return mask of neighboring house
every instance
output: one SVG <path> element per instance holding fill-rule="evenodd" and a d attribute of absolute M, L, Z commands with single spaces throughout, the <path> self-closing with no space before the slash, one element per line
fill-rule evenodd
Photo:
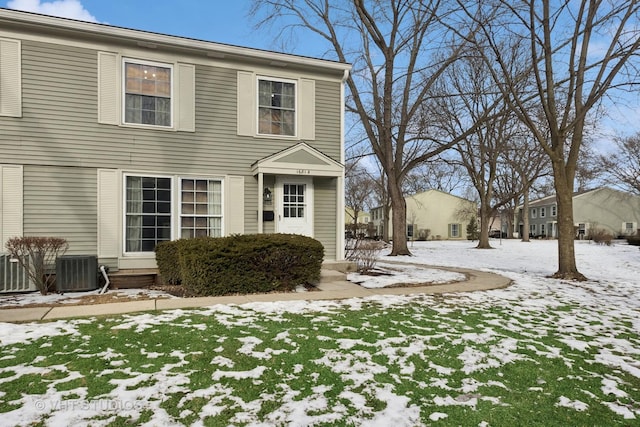
<path fill-rule="evenodd" d="M 154 249 L 158 242 L 197 236 L 225 236 L 237 233 L 294 233 L 312 236 L 324 244 L 326 260 L 342 260 L 344 243 L 343 135 L 344 117 L 344 82 L 351 67 L 347 64 L 40 15 L 0 9 L 0 233 L 2 248 L 10 236 L 52 236 L 66 238 L 70 245 L 68 254 L 97 255 L 99 262 L 115 269 L 156 268 Z"/>
<path fill-rule="evenodd" d="M 617 237 L 636 233 L 640 219 L 640 197 L 609 188 L 604 187 L 578 193 L 573 196 L 573 218 L 578 238 L 586 238 L 592 229 L 602 229 Z M 529 232 L 531 237 L 547 237 L 558 238 L 557 219 L 557 204 L 555 195 L 542 198 L 529 203 Z M 517 222 L 519 235 L 523 232 L 522 206 L 519 206 Z"/>
<path fill-rule="evenodd" d="M 466 228 L 472 218 L 474 218 L 477 207 L 474 202 L 437 190 L 429 190 L 405 198 L 407 209 L 407 236 L 410 240 L 437 239 L 467 239 Z M 391 224 L 392 210 L 390 210 L 389 217 L 385 224 L 383 217 L 384 207 L 377 207 L 371 211 L 372 219 L 377 237 L 383 235 L 384 227 L 388 227 L 389 237 L 393 238 Z"/>
<path fill-rule="evenodd" d="M 345 207 L 345 230 L 349 236 L 354 233 L 354 228 L 358 230 L 358 234 L 368 235 L 369 227 L 371 220 L 370 213 L 368 212 L 359 211 L 356 219 L 356 214 L 352 207 Z"/>

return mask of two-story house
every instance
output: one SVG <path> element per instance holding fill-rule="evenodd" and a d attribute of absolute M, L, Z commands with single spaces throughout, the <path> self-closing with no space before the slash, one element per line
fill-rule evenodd
<path fill-rule="evenodd" d="M 344 246 L 343 134 L 344 120 L 344 82 L 350 69 L 348 64 L 22 12 L 0 9 L 0 238 L 2 247 L 11 236 L 55 236 L 69 240 L 69 254 L 92 254 L 113 270 L 155 267 L 154 247 L 161 241 L 198 236 L 224 236 L 237 233 L 293 233 L 312 236 L 324 244 L 326 260 L 341 260 Z"/>
<path fill-rule="evenodd" d="M 439 190 L 433 189 L 405 197 L 407 213 L 406 221 L 407 231 L 407 236 L 410 240 L 441 239 L 461 240 L 467 238 L 466 226 L 476 215 L 477 207 L 474 202 Z M 382 236 L 385 226 L 389 231 L 389 237 L 393 239 L 391 223 L 392 210 L 390 210 L 388 218 L 384 221 L 384 207 L 377 207 L 371 210 L 372 221 L 377 236 Z"/>
<path fill-rule="evenodd" d="M 573 197 L 573 216 L 577 239 L 587 238 L 592 229 L 601 229 L 615 236 L 622 236 L 635 234 L 640 222 L 640 196 L 629 194 L 609 188 L 604 187 L 577 193 Z M 552 195 L 529 202 L 529 235 L 534 237 L 558 238 L 557 217 L 557 209 L 556 196 Z M 519 228 L 518 232 L 523 233 L 522 205 L 520 206 L 516 223 Z"/>

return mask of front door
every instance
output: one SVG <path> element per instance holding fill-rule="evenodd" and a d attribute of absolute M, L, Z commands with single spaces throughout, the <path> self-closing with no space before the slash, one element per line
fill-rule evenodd
<path fill-rule="evenodd" d="M 276 182 L 277 200 L 277 229 L 278 233 L 297 234 L 313 237 L 313 182 L 311 177 L 282 176 L 278 178 Z"/>

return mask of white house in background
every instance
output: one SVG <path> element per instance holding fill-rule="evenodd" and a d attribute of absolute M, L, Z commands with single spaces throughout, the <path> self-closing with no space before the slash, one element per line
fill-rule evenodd
<path fill-rule="evenodd" d="M 577 193 L 573 197 L 573 214 L 574 224 L 576 228 L 577 238 L 583 238 L 588 236 L 592 229 L 602 229 L 617 237 L 636 233 L 640 219 L 640 196 L 639 196 L 605 187 Z M 557 219 L 557 207 L 556 196 L 552 195 L 530 202 L 529 207 L 529 232 L 531 237 L 547 237 L 558 238 Z M 520 205 L 517 216 L 518 232 L 523 233 L 522 207 Z"/>
<path fill-rule="evenodd" d="M 431 189 L 405 198 L 407 209 L 407 235 L 410 240 L 437 239 L 466 239 L 466 228 L 471 219 L 476 216 L 477 207 L 475 203 L 469 200 L 437 190 Z M 383 235 L 384 227 L 388 227 L 389 237 L 393 238 L 391 224 L 392 210 L 389 214 L 389 219 L 385 222 L 383 218 L 384 207 L 375 207 L 371 213 L 372 219 L 377 237 Z"/>

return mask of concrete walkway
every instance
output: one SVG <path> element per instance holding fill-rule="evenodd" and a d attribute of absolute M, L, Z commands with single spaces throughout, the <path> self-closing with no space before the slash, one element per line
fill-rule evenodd
<path fill-rule="evenodd" d="M 319 292 L 276 293 L 213 297 L 179 298 L 157 299 L 88 305 L 60 305 L 52 307 L 14 308 L 0 309 L 0 322 L 21 322 L 130 313 L 135 312 L 204 307 L 220 304 L 243 304 L 253 302 L 264 302 L 306 300 L 334 300 L 382 295 L 435 294 L 480 291 L 503 288 L 510 286 L 511 280 L 503 276 L 491 273 L 459 268 L 434 267 L 419 265 L 423 268 L 431 268 L 462 273 L 468 278 L 464 281 L 438 285 L 367 289 L 345 280 L 344 273 L 323 269 L 321 282 L 317 285 Z"/>

